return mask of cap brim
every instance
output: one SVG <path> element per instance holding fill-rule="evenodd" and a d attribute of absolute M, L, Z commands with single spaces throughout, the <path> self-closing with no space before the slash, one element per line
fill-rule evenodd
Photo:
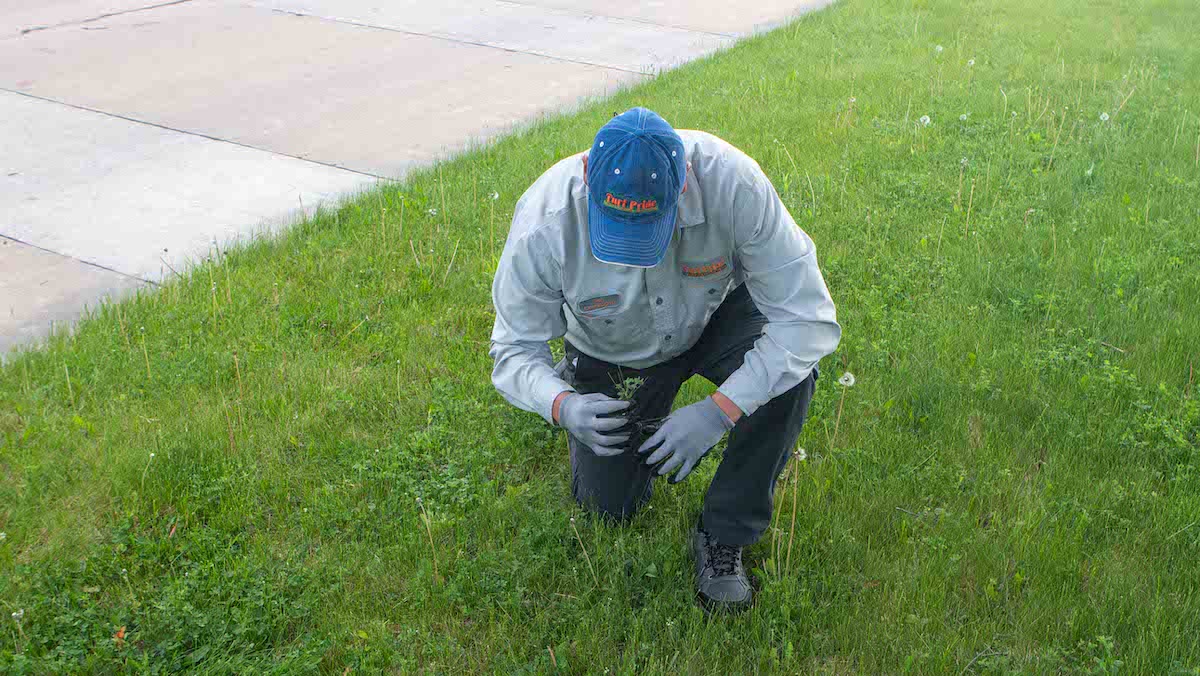
<path fill-rule="evenodd" d="M 589 198 L 588 203 L 589 238 L 593 256 L 601 262 L 632 267 L 651 268 L 662 261 L 670 244 L 676 222 L 677 210 L 673 205 L 656 219 L 632 221 L 611 218 Z"/>

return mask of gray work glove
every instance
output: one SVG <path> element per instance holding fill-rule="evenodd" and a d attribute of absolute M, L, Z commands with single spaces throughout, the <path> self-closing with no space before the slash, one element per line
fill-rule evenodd
<path fill-rule="evenodd" d="M 658 445 L 657 449 L 645 462 L 652 466 L 666 460 L 657 472 L 664 476 L 679 467 L 679 473 L 672 479 L 672 484 L 684 480 L 701 459 L 723 436 L 734 424 L 710 396 L 709 397 L 673 412 L 666 420 L 660 429 L 640 446 L 637 453 L 644 454 Z"/>
<path fill-rule="evenodd" d="M 583 394 L 573 393 L 566 396 L 560 404 L 559 411 L 559 425 L 600 456 L 613 456 L 623 452 L 622 445 L 629 439 L 628 435 L 609 435 L 603 434 L 624 427 L 627 421 L 622 417 L 598 417 L 626 409 L 630 406 L 630 402 L 614 399 L 600 393 Z"/>

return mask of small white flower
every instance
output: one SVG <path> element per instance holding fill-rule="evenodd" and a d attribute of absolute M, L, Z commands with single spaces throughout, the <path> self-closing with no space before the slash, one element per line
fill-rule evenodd
<path fill-rule="evenodd" d="M 24 608 L 15 611 L 11 614 L 12 620 L 19 623 L 22 619 L 24 615 Z"/>
<path fill-rule="evenodd" d="M 1012 111 L 1011 116 L 1015 119 L 1018 115 L 1019 114 L 1015 111 Z"/>
<path fill-rule="evenodd" d="M 797 460 L 802 461 L 806 460 L 807 456 L 806 450 L 802 447 L 797 449 L 795 453 Z"/>
<path fill-rule="evenodd" d="M 969 164 L 969 162 L 968 158 L 964 157 L 960 159 L 960 166 L 965 167 Z"/>
<path fill-rule="evenodd" d="M 1110 118 L 1109 114 L 1106 112 L 1102 112 L 1100 115 L 1100 120 L 1103 122 L 1107 122 Z"/>
<path fill-rule="evenodd" d="M 939 44 L 935 47 L 935 51 L 937 54 L 941 54 L 944 50 L 943 46 Z"/>
<path fill-rule="evenodd" d="M 973 59 L 969 59 L 967 63 L 968 67 L 973 67 L 975 64 L 975 59 L 971 58 Z"/>
<path fill-rule="evenodd" d="M 929 126 L 931 123 L 931 119 L 929 115 L 924 115 L 918 120 L 922 126 Z"/>
<path fill-rule="evenodd" d="M 964 122 L 968 119 L 968 115 L 969 114 L 965 113 L 960 115 L 959 119 Z"/>
<path fill-rule="evenodd" d="M 120 572 L 120 575 L 124 577 L 125 576 L 127 575 L 127 570 L 124 568 L 122 568 Z"/>
<path fill-rule="evenodd" d="M 498 192 L 493 192 L 491 196 L 491 200 L 495 201 L 499 199 L 500 195 Z"/>
<path fill-rule="evenodd" d="M 436 208 L 432 208 L 428 209 L 427 214 L 432 216 L 437 215 L 438 212 Z"/>
<path fill-rule="evenodd" d="M 7 536 L 8 535 L 4 532 L 0 532 L 0 542 L 2 542 L 6 540 Z"/>
<path fill-rule="evenodd" d="M 838 383 L 846 387 L 853 387 L 856 382 L 855 376 L 851 372 L 847 371 L 843 375 L 838 381 Z"/>
<path fill-rule="evenodd" d="M 1085 174 L 1087 177 L 1091 177 L 1093 175 L 1094 167 L 1094 162 L 1093 162 L 1086 171 Z"/>
<path fill-rule="evenodd" d="M 152 459 L 155 457 L 155 453 L 153 452 L 152 451 L 149 455 L 149 458 Z"/>
<path fill-rule="evenodd" d="M 852 96 L 850 97 L 849 98 L 849 103 L 852 104 L 856 103 L 857 98 Z"/>

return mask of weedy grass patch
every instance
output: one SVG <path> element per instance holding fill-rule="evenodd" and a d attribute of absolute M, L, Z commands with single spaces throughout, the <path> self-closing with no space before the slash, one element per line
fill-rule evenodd
<path fill-rule="evenodd" d="M 1200 402 L 1196 394 L 1200 347 L 1200 50 L 1200 9 L 1187 0 L 1118 1 L 842 0 L 836 6 L 592 105 L 319 213 L 279 236 L 224 251 L 134 300 L 101 308 L 77 330 L 0 368 L 0 670 L 12 673 L 144 671 L 647 672 L 681 671 L 1197 673 L 1200 664 Z M 490 281 L 516 198 L 553 161 L 584 148 L 610 114 L 637 104 L 657 110 L 678 127 L 711 130 L 756 156 L 818 248 L 846 335 L 826 363 L 798 454 L 779 485 L 773 531 L 746 554 L 759 588 L 756 606 L 743 616 L 706 618 L 694 600 L 687 540 L 715 463 L 710 457 L 685 484 L 659 489 L 648 508 L 623 530 L 589 519 L 572 505 L 564 435 L 504 403 L 489 385 Z M 677 404 L 712 390 L 693 381 Z"/>

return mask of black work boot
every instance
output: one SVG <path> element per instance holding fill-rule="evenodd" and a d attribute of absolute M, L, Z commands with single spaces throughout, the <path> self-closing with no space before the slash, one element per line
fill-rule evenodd
<path fill-rule="evenodd" d="M 748 608 L 752 601 L 752 590 L 742 564 L 742 548 L 718 543 L 714 537 L 699 526 L 693 536 L 693 547 L 696 564 L 696 578 L 697 590 L 703 606 L 710 611 L 739 611 Z"/>

